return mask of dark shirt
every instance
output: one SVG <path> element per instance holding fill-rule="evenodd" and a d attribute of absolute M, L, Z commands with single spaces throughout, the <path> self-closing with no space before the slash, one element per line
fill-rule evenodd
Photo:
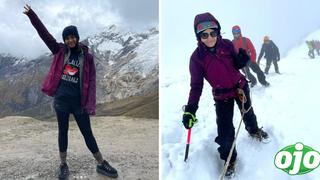
<path fill-rule="evenodd" d="M 79 51 L 72 49 L 71 48 L 71 53 L 69 58 L 64 67 L 62 75 L 55 97 L 59 99 L 64 98 L 73 98 L 80 99 L 80 75 L 79 77 L 80 72 Z"/>

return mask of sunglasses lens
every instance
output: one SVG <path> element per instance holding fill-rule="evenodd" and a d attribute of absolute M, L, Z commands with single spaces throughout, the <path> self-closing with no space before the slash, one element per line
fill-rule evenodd
<path fill-rule="evenodd" d="M 241 32 L 241 30 L 239 29 L 233 29 L 232 32 L 234 34 L 240 34 Z"/>
<path fill-rule="evenodd" d="M 216 37 L 217 35 L 216 31 L 211 31 L 210 34 L 211 37 Z"/>
<path fill-rule="evenodd" d="M 204 32 L 202 33 L 201 33 L 200 37 L 203 39 L 207 39 L 209 36 L 209 34 Z"/>

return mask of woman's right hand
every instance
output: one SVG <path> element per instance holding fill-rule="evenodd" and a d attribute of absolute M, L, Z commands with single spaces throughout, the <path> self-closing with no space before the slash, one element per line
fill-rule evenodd
<path fill-rule="evenodd" d="M 25 11 L 22 13 L 26 14 L 31 10 L 31 6 L 27 4 L 24 6 Z"/>

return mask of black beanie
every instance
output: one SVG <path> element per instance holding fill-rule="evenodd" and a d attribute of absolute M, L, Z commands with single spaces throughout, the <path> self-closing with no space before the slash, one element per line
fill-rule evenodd
<path fill-rule="evenodd" d="M 79 36 L 78 31 L 76 26 L 71 25 L 66 27 L 65 27 L 62 34 L 63 39 L 64 41 L 66 37 L 70 35 L 74 35 L 77 39 L 79 42 Z"/>

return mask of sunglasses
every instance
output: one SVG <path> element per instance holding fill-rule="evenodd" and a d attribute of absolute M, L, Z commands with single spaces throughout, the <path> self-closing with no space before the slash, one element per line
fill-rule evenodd
<path fill-rule="evenodd" d="M 239 29 L 233 29 L 232 32 L 234 34 L 240 34 L 241 32 L 241 30 Z"/>
<path fill-rule="evenodd" d="M 210 36 L 209 35 L 213 38 L 218 36 L 216 35 L 218 35 L 216 31 L 211 31 L 210 33 L 204 32 L 201 33 L 200 36 L 201 39 L 206 39 Z"/>

